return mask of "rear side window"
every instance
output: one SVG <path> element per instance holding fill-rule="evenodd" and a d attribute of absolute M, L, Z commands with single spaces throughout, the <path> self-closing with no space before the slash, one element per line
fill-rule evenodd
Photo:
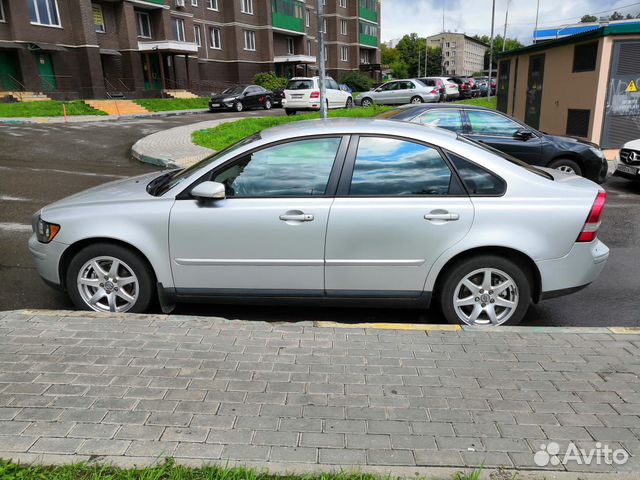
<path fill-rule="evenodd" d="M 311 80 L 290 80 L 287 85 L 287 89 L 290 90 L 302 90 L 313 89 L 313 81 Z"/>
<path fill-rule="evenodd" d="M 504 194 L 506 190 L 506 184 L 502 179 L 476 164 L 464 158 L 450 152 L 449 151 L 448 155 L 469 194 L 473 196 L 495 196 Z"/>
<path fill-rule="evenodd" d="M 350 189 L 350 195 L 361 196 L 414 196 L 445 195 L 449 194 L 452 175 L 450 170 L 441 155 L 436 149 L 420 144 L 392 138 L 366 137 L 360 137 Z"/>

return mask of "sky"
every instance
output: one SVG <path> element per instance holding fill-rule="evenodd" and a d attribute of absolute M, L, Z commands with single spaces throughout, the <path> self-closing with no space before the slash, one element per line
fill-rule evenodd
<path fill-rule="evenodd" d="M 490 35 L 492 0 L 381 0 L 382 10 L 381 20 L 382 24 L 381 30 L 382 42 L 400 38 L 404 35 L 415 32 L 422 37 L 442 32 L 442 18 L 443 2 L 445 6 L 445 30 L 461 32 L 471 35 Z M 540 0 L 539 27 L 548 27 L 578 22 L 584 14 L 592 14 L 598 17 L 611 14 L 615 10 L 625 14 L 630 13 L 636 17 L 640 12 L 640 1 L 634 0 Z M 525 44 L 532 43 L 532 33 L 535 25 L 537 0 L 496 0 L 495 33 L 502 35 L 504 27 L 507 2 L 510 1 L 507 33 L 507 37 L 515 37 Z"/>

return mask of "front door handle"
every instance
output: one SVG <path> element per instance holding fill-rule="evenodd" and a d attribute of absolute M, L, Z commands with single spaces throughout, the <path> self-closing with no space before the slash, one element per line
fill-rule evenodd
<path fill-rule="evenodd" d="M 314 220 L 314 216 L 310 214 L 283 214 L 285 215 L 280 215 L 279 219 L 282 221 L 289 222 L 289 221 L 294 222 L 307 222 L 312 221 Z"/>
<path fill-rule="evenodd" d="M 457 221 L 460 217 L 459 214 L 455 213 L 430 213 L 425 215 L 424 214 L 424 219 L 427 220 L 453 221 Z"/>

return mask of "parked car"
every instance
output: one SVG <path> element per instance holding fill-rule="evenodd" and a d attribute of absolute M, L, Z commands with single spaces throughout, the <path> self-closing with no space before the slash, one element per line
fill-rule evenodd
<path fill-rule="evenodd" d="M 479 88 L 474 78 L 470 76 L 463 76 L 465 77 L 461 77 L 461 79 L 469 84 L 471 90 L 471 94 L 472 98 L 475 98 L 479 96 Z"/>
<path fill-rule="evenodd" d="M 444 85 L 446 95 L 445 100 L 448 101 L 458 99 L 460 96 L 459 88 L 458 84 L 454 82 L 448 77 L 437 77 L 441 79 Z"/>
<path fill-rule="evenodd" d="M 467 80 L 460 77 L 454 77 L 448 77 L 449 81 L 457 84 L 459 92 L 459 99 L 468 99 L 474 97 L 474 92 L 473 92 L 470 84 Z"/>
<path fill-rule="evenodd" d="M 633 180 L 640 181 L 640 138 L 626 143 L 620 151 L 615 160 L 615 175 Z"/>
<path fill-rule="evenodd" d="M 599 183 L 606 181 L 608 164 L 602 150 L 592 143 L 570 137 L 545 134 L 501 112 L 471 105 L 440 104 L 436 105 L 411 106 L 382 113 L 383 118 L 398 120 L 443 128 L 460 134 L 474 141 L 488 145 L 534 166 L 547 167 L 582 176 Z"/>
<path fill-rule="evenodd" d="M 209 102 L 209 111 L 226 110 L 232 109 L 238 112 L 248 109 L 255 108 L 261 108 L 268 110 L 272 108 L 273 92 L 269 91 L 258 85 L 237 85 L 226 89 L 220 94 L 212 96 Z"/>
<path fill-rule="evenodd" d="M 393 105 L 413 103 L 437 102 L 440 96 L 436 87 L 426 85 L 416 79 L 406 79 L 402 80 L 395 80 L 387 82 L 374 90 L 362 93 L 359 98 L 359 104 L 364 107 L 374 104 Z"/>
<path fill-rule="evenodd" d="M 284 98 L 284 88 L 280 88 L 276 90 L 274 90 L 273 97 L 273 106 L 276 107 L 282 107 L 282 101 Z"/>
<path fill-rule="evenodd" d="M 442 79 L 438 77 L 425 77 L 417 79 L 421 82 L 428 87 L 432 87 L 437 89 L 439 95 L 438 102 L 442 102 L 446 100 L 446 94 L 445 87 L 444 83 Z"/>
<path fill-rule="evenodd" d="M 476 77 L 475 80 L 479 90 L 479 96 L 487 96 L 489 91 L 489 81 L 488 77 Z M 495 78 L 491 78 L 491 94 L 494 95 L 496 94 L 496 82 Z"/>
<path fill-rule="evenodd" d="M 292 115 L 300 111 L 316 111 L 320 110 L 320 92 L 319 77 L 296 77 L 289 80 L 288 84 L 284 91 L 284 98 L 282 101 L 283 106 L 287 115 Z M 344 108 L 351 108 L 353 105 L 353 98 L 350 93 L 341 90 L 336 81 L 332 77 L 327 77 L 325 86 L 327 98 L 327 106 L 329 109 Z"/>
<path fill-rule="evenodd" d="M 599 186 L 583 178 L 552 170 L 540 170 L 446 131 L 407 123 L 366 119 L 337 119 L 290 124 L 263 131 L 190 167 L 118 180 L 77 194 L 42 208 L 35 214 L 29 246 L 41 276 L 51 284 L 66 290 L 78 309 L 108 312 L 144 312 L 157 297 L 164 312 L 171 311 L 176 302 L 189 301 L 277 303 L 298 302 L 429 306 L 436 299 L 447 321 L 475 325 L 515 324 L 523 318 L 531 302 L 576 291 L 592 282 L 604 267 L 609 250 L 596 236 L 606 195 Z"/>

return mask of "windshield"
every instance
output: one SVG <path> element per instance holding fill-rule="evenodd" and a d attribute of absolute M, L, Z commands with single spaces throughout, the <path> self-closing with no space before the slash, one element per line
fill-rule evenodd
<path fill-rule="evenodd" d="M 151 181 L 147 186 L 148 193 L 155 196 L 161 196 L 165 193 L 181 183 L 193 173 L 198 170 L 206 167 L 226 155 L 240 148 L 261 138 L 259 134 L 255 134 L 240 141 L 235 144 L 200 161 L 186 168 L 174 170 L 167 172 Z"/>
<path fill-rule="evenodd" d="M 221 93 L 226 95 L 233 94 L 240 94 L 244 91 L 245 87 L 243 86 L 237 86 L 233 87 L 230 87 L 225 90 Z"/>
<path fill-rule="evenodd" d="M 524 162 L 523 161 L 483 143 L 477 142 L 470 139 L 464 137 L 458 136 L 458 140 L 468 143 L 472 144 L 489 152 L 499 156 L 513 164 L 517 165 L 525 169 L 530 172 L 550 180 L 554 180 L 553 176 L 547 172 L 546 172 Z"/>

